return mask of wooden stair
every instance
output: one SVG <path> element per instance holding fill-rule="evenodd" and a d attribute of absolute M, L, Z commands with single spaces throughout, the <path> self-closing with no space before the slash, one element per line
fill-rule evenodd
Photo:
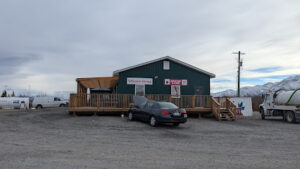
<path fill-rule="evenodd" d="M 217 121 L 225 120 L 229 120 L 233 121 L 236 120 L 236 106 L 227 96 L 225 103 L 223 107 L 221 105 L 215 98 L 211 97 L 211 100 L 212 112 Z"/>

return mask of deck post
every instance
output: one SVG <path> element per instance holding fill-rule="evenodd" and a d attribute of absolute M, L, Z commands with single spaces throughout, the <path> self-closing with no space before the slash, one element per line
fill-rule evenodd
<path fill-rule="evenodd" d="M 195 95 L 193 95 L 192 98 L 192 108 L 195 108 Z"/>
<path fill-rule="evenodd" d="M 126 105 L 127 101 L 127 97 L 126 96 L 128 95 L 123 94 L 122 98 L 123 96 L 123 106 L 121 107 L 126 108 L 127 107 L 127 103 Z"/>
<path fill-rule="evenodd" d="M 100 106 L 100 94 L 97 94 L 97 107 L 99 110 Z"/>

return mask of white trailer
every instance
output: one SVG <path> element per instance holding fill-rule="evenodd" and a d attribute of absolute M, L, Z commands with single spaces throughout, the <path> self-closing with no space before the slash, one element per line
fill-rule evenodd
<path fill-rule="evenodd" d="M 0 108 L 4 109 L 8 108 L 12 109 L 16 108 L 17 109 L 23 108 L 25 109 L 29 109 L 29 98 L 27 97 L 0 97 Z"/>
<path fill-rule="evenodd" d="M 261 117 L 264 121 L 265 117 L 280 116 L 284 119 L 282 120 L 292 123 L 299 122 L 300 120 L 300 89 L 296 89 L 298 90 L 290 91 L 282 91 L 284 90 L 274 92 L 270 91 L 269 92 L 265 94 L 264 101 L 260 106 L 260 111 Z"/>

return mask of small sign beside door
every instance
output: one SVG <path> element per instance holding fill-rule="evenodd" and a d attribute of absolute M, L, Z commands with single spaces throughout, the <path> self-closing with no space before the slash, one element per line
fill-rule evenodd
<path fill-rule="evenodd" d="M 181 93 L 180 89 L 180 85 L 171 85 L 171 96 L 174 98 L 180 98 Z"/>

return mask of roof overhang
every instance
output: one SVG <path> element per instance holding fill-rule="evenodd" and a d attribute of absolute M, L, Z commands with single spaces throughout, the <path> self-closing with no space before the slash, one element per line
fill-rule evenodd
<path fill-rule="evenodd" d="M 119 78 L 115 76 L 113 77 L 99 77 L 83 78 L 77 78 L 76 81 L 86 88 L 113 88 L 117 85 L 118 81 Z"/>
<path fill-rule="evenodd" d="M 163 57 L 153 60 L 139 64 L 122 69 L 114 71 L 113 74 L 113 76 L 118 76 L 120 72 L 122 72 L 132 69 L 142 66 L 157 62 L 159 61 L 168 60 L 172 61 L 176 63 L 184 66 L 194 70 L 196 71 L 207 75 L 211 78 L 215 78 L 216 76 L 215 74 L 211 73 L 194 66 L 181 61 L 176 59 L 169 56 L 164 56 L 166 57 Z"/>

